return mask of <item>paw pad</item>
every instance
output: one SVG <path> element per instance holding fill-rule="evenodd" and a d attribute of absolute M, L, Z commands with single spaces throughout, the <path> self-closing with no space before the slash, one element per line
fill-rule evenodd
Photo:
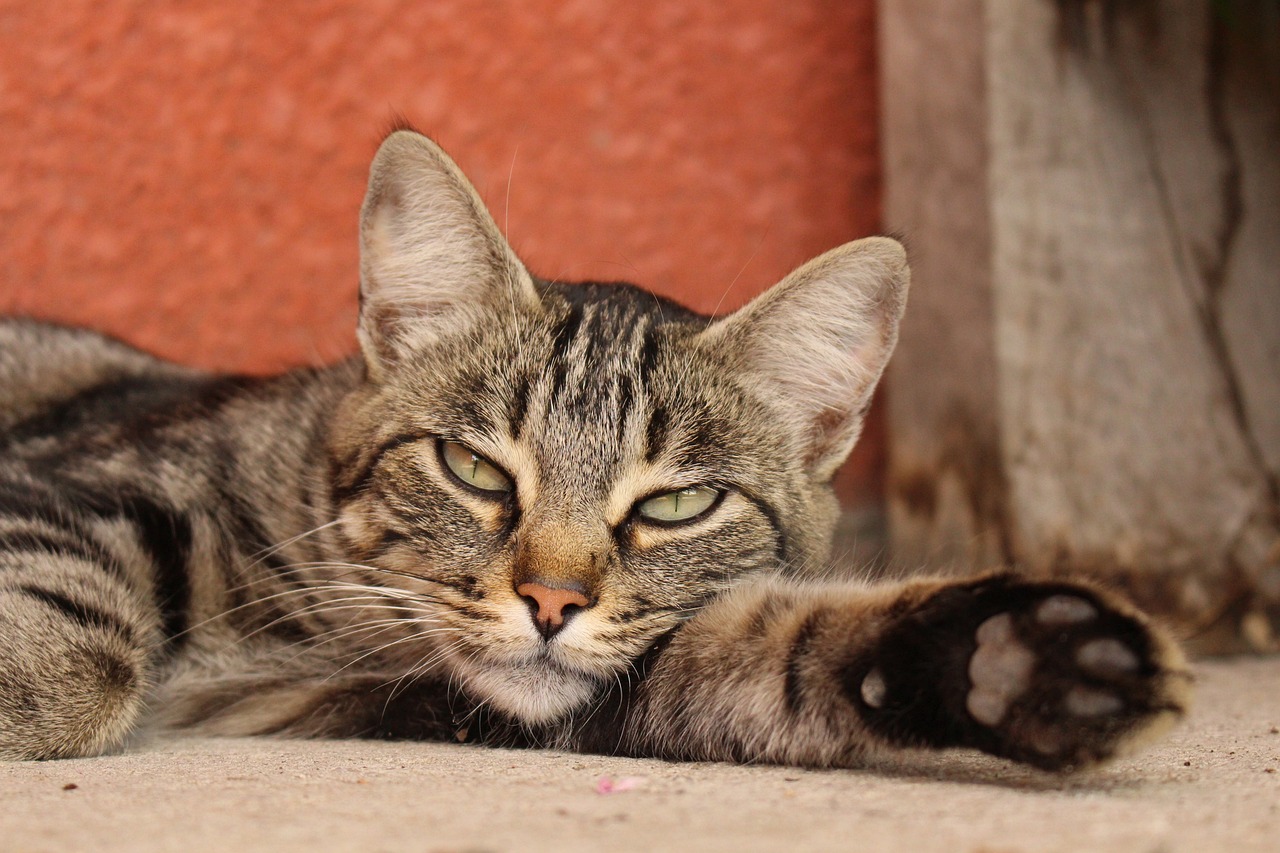
<path fill-rule="evenodd" d="M 976 633 L 978 646 L 969 663 L 968 673 L 972 688 L 966 699 L 966 707 L 975 720 L 985 725 L 994 726 L 1004 718 L 1010 704 L 1024 692 L 1029 684 L 1035 661 L 1034 653 L 1018 640 L 1015 634 L 1012 616 L 1007 612 L 988 619 L 980 625 Z"/>
<path fill-rule="evenodd" d="M 1139 666 L 1139 659 L 1134 652 L 1118 640 L 1111 638 L 1105 638 L 1090 641 L 1081 646 L 1076 655 L 1076 661 L 1085 670 L 1093 674 L 1103 676 L 1130 673 L 1136 671 Z"/>
<path fill-rule="evenodd" d="M 1045 626 L 1062 626 L 1079 624 L 1097 618 L 1098 612 L 1093 605 L 1083 599 L 1074 596 L 1058 594 L 1046 598 L 1036 609 L 1036 620 Z"/>
<path fill-rule="evenodd" d="M 1070 689 L 1066 696 L 1064 703 L 1066 710 L 1072 715 L 1082 717 L 1099 717 L 1119 713 L 1124 707 L 1124 703 L 1118 696 L 1104 691 L 1077 686 Z"/>
<path fill-rule="evenodd" d="M 864 702 L 872 708 L 881 708 L 886 700 L 887 686 L 883 675 L 879 669 L 872 669 L 863 679 L 860 689 L 860 694 Z"/>

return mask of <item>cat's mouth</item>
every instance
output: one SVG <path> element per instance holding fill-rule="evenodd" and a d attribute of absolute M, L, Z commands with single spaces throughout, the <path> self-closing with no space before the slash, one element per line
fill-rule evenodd
<path fill-rule="evenodd" d="M 543 644 L 538 647 L 508 659 L 492 662 L 498 666 L 506 666 L 519 670 L 532 670 L 563 678 L 587 679 L 593 682 L 598 682 L 612 678 L 619 665 L 612 657 L 598 656 L 574 649 L 569 649 L 552 644 Z"/>
<path fill-rule="evenodd" d="M 581 668 L 573 666 L 564 662 L 553 649 L 544 645 L 533 653 L 527 665 L 544 667 L 562 674 L 571 675 L 587 675 Z"/>
<path fill-rule="evenodd" d="M 462 665 L 466 687 L 474 697 L 527 723 L 540 724 L 552 722 L 569 714 L 588 703 L 604 681 L 602 675 L 585 670 L 564 661 L 551 649 L 543 648 L 521 658 L 493 661 L 469 660 Z"/>
<path fill-rule="evenodd" d="M 615 637 L 604 643 L 586 624 L 574 626 L 548 640 L 527 628 L 528 612 L 522 607 L 509 618 L 499 622 L 499 630 L 481 634 L 456 653 L 452 661 L 468 692 L 473 698 L 530 724 L 547 724 L 563 718 L 589 704 L 606 685 L 612 684 L 637 656 L 642 655 L 652 642 L 646 636 L 651 633 L 661 636 L 660 626 L 650 626 L 650 631 L 636 632 L 625 640 Z"/>

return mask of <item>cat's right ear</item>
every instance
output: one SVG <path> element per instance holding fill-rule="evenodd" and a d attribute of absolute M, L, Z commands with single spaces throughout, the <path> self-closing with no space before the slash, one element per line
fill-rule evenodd
<path fill-rule="evenodd" d="M 806 263 L 742 309 L 715 322 L 699 336 L 700 342 L 733 361 L 745 374 L 763 383 L 767 396 L 780 402 L 780 410 L 805 439 L 806 464 L 819 480 L 827 482 L 855 444 L 873 392 L 894 347 L 906 301 L 910 275 L 904 248 L 894 239 L 876 237 L 850 242 Z"/>
<path fill-rule="evenodd" d="M 378 379 L 410 352 L 441 337 L 463 330 L 485 317 L 492 317 L 496 306 L 538 308 L 539 302 L 531 277 L 500 232 L 472 185 L 448 155 L 430 139 L 410 130 L 398 130 L 385 139 L 374 158 L 360 222 L 360 312 L 359 339 L 372 379 Z"/>

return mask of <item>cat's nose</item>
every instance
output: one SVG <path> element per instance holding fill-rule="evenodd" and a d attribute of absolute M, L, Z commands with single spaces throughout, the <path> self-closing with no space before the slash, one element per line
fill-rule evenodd
<path fill-rule="evenodd" d="M 590 601 L 583 590 L 578 588 L 551 587 L 535 582 L 525 582 L 515 588 L 516 593 L 528 603 L 535 624 L 545 639 L 549 640 L 562 629 L 568 618 L 577 611 L 590 606 Z"/>

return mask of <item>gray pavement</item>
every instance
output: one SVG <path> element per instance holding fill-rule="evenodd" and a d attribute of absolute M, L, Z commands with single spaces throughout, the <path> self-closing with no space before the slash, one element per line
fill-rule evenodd
<path fill-rule="evenodd" d="M 1280 851 L 1280 658 L 1207 662 L 1197 666 L 1198 700 L 1189 720 L 1149 751 L 1087 776 L 1055 778 L 968 753 L 921 757 L 902 769 L 816 772 L 788 768 L 676 763 L 433 744 L 165 739 L 117 756 L 58 762 L 0 764 L 0 851 L 202 851 L 227 850 L 478 851 L 695 850 L 700 851 L 817 850 L 1009 853 L 1016 851 Z"/>

